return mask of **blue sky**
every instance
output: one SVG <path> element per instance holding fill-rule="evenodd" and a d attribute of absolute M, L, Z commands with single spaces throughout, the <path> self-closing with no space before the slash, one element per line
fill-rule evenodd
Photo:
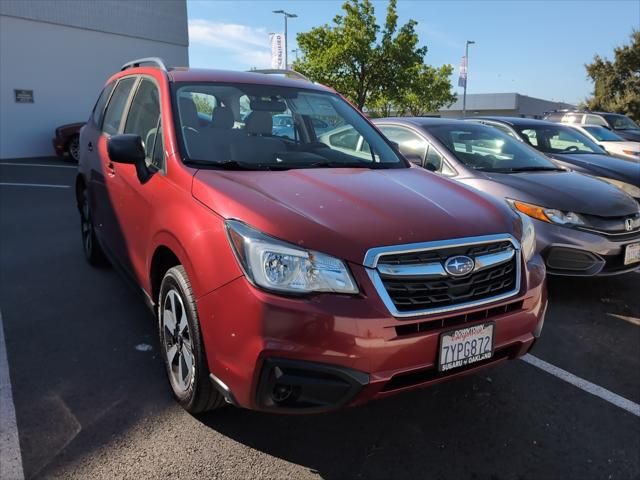
<path fill-rule="evenodd" d="M 507 0 L 502 1 L 442 0 L 398 0 L 399 23 L 415 18 L 421 43 L 429 48 L 425 61 L 433 65 L 452 64 L 457 68 L 451 83 L 457 86 L 457 72 L 466 39 L 477 41 L 470 49 L 468 93 L 516 92 L 540 98 L 576 103 L 588 96 L 592 87 L 586 76 L 584 64 L 591 61 L 595 53 L 612 58 L 614 46 L 628 42 L 633 28 L 640 29 L 640 0 L 529 1 Z M 342 0 L 188 0 L 190 43 L 190 66 L 239 70 L 270 67 L 269 33 L 283 31 L 283 16 L 271 14 L 272 10 L 284 9 L 300 16 L 289 21 L 289 50 L 295 49 L 295 34 L 332 21 L 341 10 Z M 379 23 L 383 22 L 387 1 L 373 1 Z"/>

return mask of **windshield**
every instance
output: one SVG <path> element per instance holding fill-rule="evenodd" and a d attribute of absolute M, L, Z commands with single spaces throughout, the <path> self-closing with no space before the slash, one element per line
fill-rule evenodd
<path fill-rule="evenodd" d="M 601 126 L 584 126 L 583 128 L 597 140 L 605 142 L 610 141 L 625 141 L 620 136 L 605 128 Z"/>
<path fill-rule="evenodd" d="M 625 115 L 617 114 L 606 114 L 604 116 L 611 127 L 615 130 L 640 129 L 638 125 Z"/>
<path fill-rule="evenodd" d="M 494 128 L 482 125 L 468 124 L 451 124 L 424 127 L 435 137 L 462 163 L 468 167 L 481 171 L 511 173 L 521 171 L 548 170 L 558 170 L 555 164 L 544 156 L 520 142 Z"/>
<path fill-rule="evenodd" d="M 279 170 L 295 168 L 336 168 L 345 167 L 368 168 L 399 168 L 407 166 L 377 131 L 352 107 L 336 94 L 289 87 L 245 84 L 200 83 L 196 84 L 179 84 L 174 92 L 177 114 L 178 131 L 181 136 L 185 163 L 202 167 L 259 170 Z M 336 135 L 343 137 L 347 135 L 359 138 L 357 145 L 335 142 Z"/>
<path fill-rule="evenodd" d="M 570 127 L 559 125 L 549 125 L 543 124 L 539 125 L 515 126 L 523 140 L 544 153 L 561 154 L 583 154 L 587 153 L 606 154 L 604 150 L 582 133 Z"/>

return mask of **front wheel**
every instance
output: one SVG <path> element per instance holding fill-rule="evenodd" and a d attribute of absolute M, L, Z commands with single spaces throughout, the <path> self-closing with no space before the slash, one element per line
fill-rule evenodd
<path fill-rule="evenodd" d="M 183 408 L 189 412 L 195 414 L 214 409 L 224 405 L 224 399 L 211 383 L 200 328 L 195 302 L 189 280 L 183 267 L 177 266 L 168 270 L 161 283 L 158 307 L 160 346 L 171 387 L 176 398 Z"/>
<path fill-rule="evenodd" d="M 81 223 L 81 231 L 84 255 L 89 264 L 96 267 L 103 267 L 109 264 L 96 237 L 95 230 L 88 197 L 88 192 L 85 187 L 79 195 L 79 207 Z"/>
<path fill-rule="evenodd" d="M 79 137 L 78 135 L 74 135 L 70 140 L 68 143 L 67 147 L 67 151 L 70 157 L 74 162 L 78 162 L 79 160 Z"/>

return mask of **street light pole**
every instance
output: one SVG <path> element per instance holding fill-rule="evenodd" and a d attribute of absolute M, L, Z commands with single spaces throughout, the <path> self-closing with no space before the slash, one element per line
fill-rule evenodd
<path fill-rule="evenodd" d="M 475 41 L 471 41 L 467 40 L 465 47 L 465 77 L 463 95 L 463 108 L 462 115 L 464 119 L 466 116 L 466 99 L 467 87 L 469 68 L 469 59 L 468 57 L 469 45 L 475 44 Z"/>
<path fill-rule="evenodd" d="M 283 10 L 277 10 L 272 13 L 278 14 L 282 14 L 284 17 L 284 34 L 285 40 L 284 51 L 285 69 L 288 69 L 288 18 L 297 18 L 297 14 L 289 13 Z"/>

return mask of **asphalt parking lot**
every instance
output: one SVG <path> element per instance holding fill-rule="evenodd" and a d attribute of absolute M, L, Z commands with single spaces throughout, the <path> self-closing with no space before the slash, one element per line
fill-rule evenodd
<path fill-rule="evenodd" d="M 640 274 L 589 280 L 554 279 L 549 285 L 551 301 L 543 335 L 534 350 L 532 362 L 513 361 L 452 382 L 332 414 L 313 416 L 276 416 L 229 408 L 193 418 L 173 402 L 159 355 L 154 320 L 138 293 L 112 269 L 94 270 L 84 261 L 72 187 L 76 168 L 51 158 L 0 163 L 0 306 L 24 477 L 69 479 L 156 478 L 392 479 L 407 478 L 450 479 L 640 479 Z M 7 454 L 11 439 L 2 437 L 4 471 L 19 475 L 6 461 L 17 462 Z M 2 423 L 7 421 L 7 397 L 3 396 Z M 0 372 L 8 365 L 0 354 Z M 546 364 L 573 375 L 564 375 Z M 0 382 L 5 396 L 8 386 Z"/>

